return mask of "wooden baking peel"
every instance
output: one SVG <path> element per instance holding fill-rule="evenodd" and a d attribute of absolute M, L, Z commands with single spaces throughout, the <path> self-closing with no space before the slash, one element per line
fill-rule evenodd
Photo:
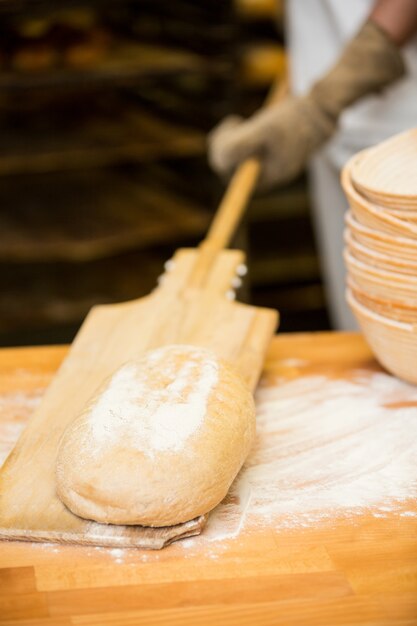
<path fill-rule="evenodd" d="M 152 348 L 168 344 L 192 344 L 209 348 L 236 366 L 252 390 L 256 387 L 263 365 L 264 357 L 278 320 L 277 311 L 240 304 L 228 299 L 239 269 L 244 261 L 244 254 L 237 250 L 225 250 L 237 226 L 256 183 L 260 169 L 259 161 L 251 158 L 239 168 L 232 179 L 206 238 L 197 249 L 182 249 L 177 251 L 159 286 L 148 296 L 131 302 L 93 307 L 74 341 L 70 351 L 46 393 L 41 404 L 0 471 L 0 538 L 125 547 L 160 548 L 177 539 L 201 533 L 206 520 L 205 516 L 172 527 L 154 528 L 100 524 L 80 518 L 69 511 L 56 496 L 54 468 L 58 444 L 64 429 L 74 419 L 105 378 L 125 362 Z"/>

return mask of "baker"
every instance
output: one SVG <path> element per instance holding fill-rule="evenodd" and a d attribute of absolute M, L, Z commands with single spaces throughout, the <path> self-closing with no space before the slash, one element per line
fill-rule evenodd
<path fill-rule="evenodd" d="M 209 161 L 218 174 L 229 176 L 241 161 L 253 155 L 261 155 L 263 163 L 259 188 L 266 190 L 293 180 L 308 164 L 312 187 L 312 206 L 331 318 L 334 326 L 340 329 L 354 328 L 355 323 L 344 299 L 344 267 L 342 258 L 344 215 L 347 204 L 339 183 L 340 169 L 353 154 L 398 132 L 417 125 L 417 0 L 287 0 L 287 30 L 289 46 L 292 95 L 279 104 L 258 112 L 245 121 L 235 116 L 226 118 L 209 136 Z"/>

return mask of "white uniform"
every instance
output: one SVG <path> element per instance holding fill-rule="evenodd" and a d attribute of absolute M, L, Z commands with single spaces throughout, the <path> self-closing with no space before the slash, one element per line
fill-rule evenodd
<path fill-rule="evenodd" d="M 339 121 L 339 130 L 320 152 L 315 155 L 310 164 L 314 218 L 330 312 L 334 327 L 341 329 L 355 329 L 356 324 L 344 298 L 345 273 L 342 254 L 343 242 L 344 214 L 347 204 L 339 183 L 340 169 L 351 155 L 392 135 L 411 127 L 417 127 L 417 37 L 403 49 L 408 72 L 406 77 L 380 94 L 367 97 L 344 111 Z M 291 65 L 292 90 L 296 94 L 304 94 L 317 79 L 321 78 L 338 59 L 345 45 L 356 33 L 367 18 L 374 4 L 374 0 L 287 0 L 287 28 Z"/>

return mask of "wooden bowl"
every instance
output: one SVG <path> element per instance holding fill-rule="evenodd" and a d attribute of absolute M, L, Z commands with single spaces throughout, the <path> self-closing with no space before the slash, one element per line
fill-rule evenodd
<path fill-rule="evenodd" d="M 399 300 L 393 301 L 374 296 L 360 288 L 356 283 L 352 277 L 348 274 L 347 281 L 347 285 L 358 302 L 370 310 L 380 315 L 400 322 L 417 324 L 417 298 L 413 300 Z"/>
<path fill-rule="evenodd" d="M 392 203 L 398 201 L 406 207 L 417 209 L 417 128 L 396 135 L 372 148 L 362 151 L 355 157 L 351 172 L 352 179 L 356 187 L 367 198 L 384 206 L 392 206 Z"/>
<path fill-rule="evenodd" d="M 358 260 L 345 248 L 344 255 L 345 262 L 349 273 L 361 289 L 376 297 L 380 297 L 388 300 L 407 299 L 413 299 L 417 297 L 417 277 L 407 275 L 378 268 Z"/>
<path fill-rule="evenodd" d="M 399 322 L 389 319 L 370 310 L 358 302 L 349 289 L 345 292 L 347 300 L 355 316 L 368 343 L 377 359 L 389 372 L 410 383 L 417 384 L 417 326 L 412 324 Z"/>
<path fill-rule="evenodd" d="M 417 260 L 417 241 L 412 239 L 395 235 L 391 235 L 368 227 L 358 222 L 351 211 L 347 211 L 345 218 L 346 224 L 350 230 L 356 241 L 378 252 L 394 256 L 398 259 L 408 260 L 413 261 Z"/>
<path fill-rule="evenodd" d="M 369 201 L 377 205 L 382 208 L 403 210 L 401 211 L 414 213 L 417 209 L 417 203 L 415 200 L 411 200 L 404 197 L 391 197 L 374 193 L 365 192 L 362 187 L 356 184 L 352 178 L 352 183 L 359 194 Z"/>
<path fill-rule="evenodd" d="M 346 228 L 344 235 L 345 242 L 348 249 L 352 256 L 363 263 L 382 269 L 416 277 L 417 275 L 417 255 L 415 260 L 404 260 L 395 255 L 379 252 L 368 246 L 363 244 L 357 240 L 349 228 Z"/>
<path fill-rule="evenodd" d="M 375 204 L 375 208 L 380 209 L 384 211 L 388 214 L 398 219 L 407 221 L 413 224 L 417 224 L 417 210 L 410 210 L 402 208 L 391 208 L 381 206 L 374 203 Z"/>
<path fill-rule="evenodd" d="M 341 180 L 342 186 L 346 195 L 355 218 L 361 223 L 373 229 L 390 234 L 411 238 L 417 240 L 417 225 L 405 220 L 395 217 L 391 215 L 383 209 L 376 206 L 359 194 L 352 184 L 350 172 L 353 162 L 356 157 L 352 157 L 348 162 L 342 171 Z"/>

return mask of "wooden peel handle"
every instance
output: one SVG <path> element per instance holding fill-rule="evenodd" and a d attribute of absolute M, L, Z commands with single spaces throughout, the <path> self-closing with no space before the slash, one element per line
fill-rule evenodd
<path fill-rule="evenodd" d="M 261 161 L 257 158 L 250 158 L 243 162 L 237 169 L 232 177 L 210 227 L 206 237 L 199 246 L 200 251 L 188 283 L 188 287 L 197 287 L 202 284 L 215 259 L 216 255 L 229 244 L 243 215 L 249 200 L 256 186 L 261 168 Z M 266 101 L 266 107 L 285 98 L 288 92 L 288 84 L 286 79 L 280 79 L 271 89 Z"/>

